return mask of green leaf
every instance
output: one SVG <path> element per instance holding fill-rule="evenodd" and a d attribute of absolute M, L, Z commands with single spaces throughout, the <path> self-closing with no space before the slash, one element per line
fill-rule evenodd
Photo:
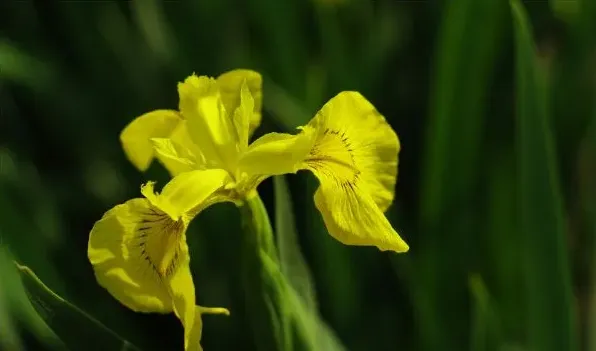
<path fill-rule="evenodd" d="M 525 11 L 519 0 L 511 0 L 511 6 L 515 39 L 517 130 L 517 156 L 519 176 L 518 182 L 523 250 L 525 257 L 528 348 L 542 351 L 577 350 L 575 316 L 573 305 L 569 263 L 564 226 L 563 209 L 560 186 L 558 177 L 547 102 L 547 83 L 543 68 L 538 65 L 537 56 L 532 37 L 532 31 Z"/>
<path fill-rule="evenodd" d="M 48 87 L 53 77 L 53 67 L 49 64 L 21 50 L 11 43 L 5 40 L 0 40 L 0 78 L 5 79 L 10 82 L 12 82 L 26 86 L 37 91 L 42 91 Z"/>
<path fill-rule="evenodd" d="M 247 313 L 250 318 L 249 322 L 253 331 L 254 339 L 258 349 L 267 350 L 292 350 L 293 340 L 291 319 L 285 286 L 279 267 L 273 232 L 267 211 L 260 197 L 256 196 L 248 200 L 240 207 L 243 228 L 242 259 L 241 264 L 243 284 Z"/>
<path fill-rule="evenodd" d="M 588 251 L 591 258 L 589 297 L 588 304 L 590 307 L 587 318 L 586 335 L 588 335 L 587 346 L 587 351 L 596 351 L 596 99 L 593 99 L 594 107 L 592 111 L 592 122 L 580 152 L 580 179 L 579 184 L 583 211 L 587 224 L 588 239 L 585 243 L 589 245 Z"/>
<path fill-rule="evenodd" d="M 554 14 L 561 19 L 567 21 L 572 21 L 577 14 L 580 8 L 580 0 L 549 0 L 550 6 Z"/>
<path fill-rule="evenodd" d="M 39 315 L 68 348 L 74 350 L 139 350 L 138 348 L 122 338 L 89 315 L 53 292 L 38 278 L 32 270 L 25 266 L 16 263 L 23 284 L 31 302 Z"/>
<path fill-rule="evenodd" d="M 282 269 L 295 273 L 298 261 L 298 272 L 307 268 L 297 246 L 293 246 L 285 239 L 283 253 L 285 261 L 291 256 L 290 264 L 280 264 L 267 211 L 259 196 L 247 200 L 241 208 L 245 233 L 243 268 L 244 286 L 248 312 L 251 318 L 251 323 L 254 327 L 255 340 L 259 349 L 268 350 L 327 350 L 332 351 L 344 349 L 328 327 L 322 322 L 312 300 L 307 304 L 303 296 L 296 291 Z M 300 290 L 306 289 L 313 292 L 306 295 L 314 296 L 311 282 L 305 287 L 303 282 L 311 279 L 300 277 Z M 289 218 L 287 213 L 280 217 L 285 221 Z M 294 227 L 292 222 L 281 225 Z M 289 198 L 286 192 L 285 198 Z M 276 185 L 277 190 L 281 187 Z"/>
<path fill-rule="evenodd" d="M 274 177 L 275 207 L 275 231 L 277 234 L 277 244 L 279 255 L 281 269 L 291 285 L 299 296 L 303 299 L 305 305 L 308 309 L 315 310 L 317 309 L 316 293 L 311 273 L 305 260 L 302 256 L 295 227 L 295 221 L 292 208 L 291 197 L 287 184 L 283 176 Z"/>
<path fill-rule="evenodd" d="M 283 309 L 286 314 L 285 321 L 291 321 L 292 330 L 288 329 L 286 331 L 293 331 L 292 338 L 292 347 L 286 345 L 282 350 L 318 350 L 341 351 L 346 350 L 333 331 L 327 324 L 323 322 L 317 311 L 308 307 L 301 296 L 300 297 L 281 270 L 278 264 L 271 260 L 269 256 L 263 256 L 263 269 L 271 279 L 277 282 L 277 291 L 284 296 L 283 301 L 284 307 Z"/>
<path fill-rule="evenodd" d="M 500 39 L 502 25 L 507 13 L 507 4 L 500 0 L 455 0 L 445 2 L 435 57 L 435 73 L 431 82 L 430 111 L 425 137 L 425 154 L 422 160 L 421 196 L 418 222 L 422 240 L 418 250 L 413 250 L 415 271 L 411 274 L 416 318 L 421 330 L 420 336 L 421 350 L 461 350 L 468 346 L 469 319 L 465 316 L 454 323 L 451 316 L 467 308 L 466 294 L 469 264 L 477 253 L 467 248 L 473 248 L 478 241 L 481 228 L 477 211 L 478 190 L 481 183 L 483 157 L 486 153 L 484 137 L 485 123 L 488 116 L 488 94 L 494 74 L 495 60 L 503 43 Z M 454 251 L 458 254 L 459 260 L 453 260 Z"/>
<path fill-rule="evenodd" d="M 488 181 L 488 190 L 486 199 L 487 209 L 485 226 L 483 230 L 487 251 L 484 258 L 488 271 L 482 275 L 492 278 L 489 281 L 492 295 L 497 304 L 502 328 L 502 334 L 509 340 L 523 340 L 524 330 L 525 300 L 518 288 L 524 284 L 525 276 L 520 270 L 525 254 L 520 244 L 519 215 L 516 205 L 517 201 L 517 170 L 513 143 L 507 143 L 507 147 L 502 147 L 491 156 Z"/>
<path fill-rule="evenodd" d="M 499 350 L 498 335 L 498 327 L 496 312 L 494 308 L 490 294 L 480 275 L 475 274 L 470 276 L 469 281 L 469 285 L 473 300 L 473 308 L 471 336 L 471 345 L 470 350 L 475 351 L 486 351 Z"/>
<path fill-rule="evenodd" d="M 315 350 L 326 350 L 333 351 L 346 349 L 329 326 L 321 318 L 317 309 L 316 293 L 313 280 L 307 264 L 300 250 L 295 225 L 290 193 L 286 182 L 282 175 L 274 178 L 275 200 L 275 206 L 277 242 L 279 253 L 281 270 L 288 285 L 287 289 L 290 295 L 290 301 L 292 305 L 298 327 L 306 335 L 305 339 L 311 342 L 311 348 Z"/>
<path fill-rule="evenodd" d="M 30 303 L 10 253 L 5 247 L 0 246 L 0 277 L 2 277 L 2 287 L 0 290 L 0 327 L 0 349 L 13 350 L 24 350 L 17 327 L 20 323 L 27 330 L 33 334 L 38 340 L 51 349 L 62 350 L 64 346 L 58 338 L 40 317 Z M 2 236 L 0 231 L 0 241 Z"/>
<path fill-rule="evenodd" d="M 267 76 L 264 76 L 263 95 L 268 97 L 264 102 L 263 108 L 268 112 L 273 120 L 285 131 L 294 131 L 296 127 L 301 126 L 307 123 L 311 117 L 299 100 L 294 97 L 290 93 Z"/>
<path fill-rule="evenodd" d="M 498 51 L 500 27 L 506 8 L 502 1 L 496 0 L 481 1 L 471 0 L 456 0 L 445 3 L 447 7 L 442 23 L 441 37 L 437 49 L 435 88 L 431 97 L 431 110 L 426 137 L 426 156 L 424 160 L 421 213 L 422 222 L 436 222 L 444 209 L 451 207 L 455 200 L 468 197 L 472 194 L 482 150 L 482 129 L 484 124 L 491 73 L 494 65 L 494 59 Z"/>

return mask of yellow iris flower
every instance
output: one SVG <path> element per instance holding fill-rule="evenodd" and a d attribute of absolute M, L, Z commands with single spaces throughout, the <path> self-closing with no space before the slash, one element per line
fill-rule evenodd
<path fill-rule="evenodd" d="M 189 170 L 219 168 L 229 172 L 229 183 L 216 194 L 220 201 L 238 201 L 251 196 L 259 183 L 269 176 L 296 172 L 300 170 L 311 170 L 322 184 L 315 194 L 315 203 L 323 217 L 329 233 L 341 242 L 350 245 L 371 245 L 383 250 L 406 252 L 408 247 L 391 226 L 383 213 L 393 201 L 398 165 L 399 139 L 385 119 L 360 93 L 348 91 L 339 94 L 326 103 L 313 119 L 296 135 L 281 133 L 269 133 L 248 145 L 248 139 L 261 117 L 260 110 L 262 102 L 261 78 L 258 73 L 247 70 L 236 70 L 224 74 L 215 80 L 202 76 L 191 76 L 178 86 L 180 98 L 179 112 L 159 110 L 151 112 L 132 122 L 123 132 L 121 138 L 128 157 L 141 169 L 148 167 L 148 162 L 138 163 L 139 156 L 154 155 L 160 160 L 173 176 Z M 160 121 L 168 120 L 171 115 L 179 116 L 174 132 L 154 133 L 162 127 L 145 123 L 141 129 L 141 120 L 149 116 Z"/>
<path fill-rule="evenodd" d="M 185 328 L 185 349 L 200 349 L 201 313 L 228 313 L 226 309 L 196 306 L 185 233 L 189 221 L 203 209 L 216 202 L 227 201 L 238 203 L 255 195 L 258 184 L 269 176 L 309 170 L 320 180 L 320 186 L 314 197 L 316 206 L 321 213 L 329 233 L 343 244 L 375 246 L 382 250 L 405 252 L 409 246 L 400 238 L 383 213 L 393 201 L 400 145 L 397 135 L 369 101 L 357 92 L 342 92 L 327 102 L 314 118 L 296 134 L 270 133 L 249 144 L 249 138 L 261 121 L 262 78 L 256 71 L 234 70 L 223 74 L 216 79 L 193 75 L 178 85 L 179 109 L 152 111 L 133 120 L 123 131 L 120 138 L 126 155 L 137 168 L 145 171 L 156 157 L 174 177 L 159 194 L 154 194 L 152 181 L 141 188 L 145 198 L 131 200 L 108 211 L 91 231 L 88 254 L 99 283 L 124 305 L 138 312 L 175 312 Z"/>

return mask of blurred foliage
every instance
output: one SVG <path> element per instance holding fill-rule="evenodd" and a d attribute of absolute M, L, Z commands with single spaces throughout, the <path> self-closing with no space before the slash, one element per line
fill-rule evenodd
<path fill-rule="evenodd" d="M 4 1 L 0 7 L 0 346 L 7 351 L 53 349 L 71 325 L 54 326 L 35 312 L 12 260 L 28 266 L 50 290 L 142 350 L 182 349 L 182 329 L 174 315 L 138 314 L 124 308 L 97 284 L 86 256 L 89 230 L 107 209 L 139 194 L 139 185 L 146 180 L 168 181 L 166 172 L 158 163 L 141 175 L 126 160 L 117 139 L 120 131 L 133 118 L 149 110 L 177 106 L 176 83 L 193 72 L 215 76 L 229 69 L 244 67 L 263 72 L 264 82 L 264 121 L 257 133 L 292 130 L 312 117 L 324 102 L 342 90 L 359 90 L 382 112 L 401 138 L 400 170 L 395 203 L 386 214 L 412 248 L 406 255 L 382 253 L 374 248 L 345 247 L 329 237 L 311 198 L 318 182 L 306 174 L 288 176 L 288 190 L 278 181 L 268 180 L 258 189 L 273 220 L 283 272 L 304 312 L 329 330 L 323 333 L 349 350 L 596 350 L 596 2 L 589 0 L 513 1 L 490 0 L 412 1 L 329 0 L 149 1 Z M 207 350 L 256 350 L 250 326 L 260 328 L 256 317 L 248 312 L 241 277 L 241 216 L 233 204 L 210 207 L 191 224 L 188 236 L 199 303 L 227 307 L 233 312 L 229 318 L 204 318 L 203 346 Z"/>

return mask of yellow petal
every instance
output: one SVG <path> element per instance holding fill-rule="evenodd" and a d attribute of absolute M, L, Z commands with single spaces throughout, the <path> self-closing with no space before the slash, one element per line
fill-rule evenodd
<path fill-rule="evenodd" d="M 156 153 L 156 157 L 164 166 L 168 171 L 172 177 L 184 172 L 187 172 L 199 168 L 195 159 L 195 157 L 189 150 L 174 142 L 169 138 L 152 138 L 151 141 Z"/>
<path fill-rule="evenodd" d="M 230 314 L 229 310 L 219 307 L 213 307 L 195 306 L 195 315 L 194 324 L 189 336 L 189 350 L 202 350 L 201 345 L 196 341 L 200 341 L 202 336 L 202 314 L 220 314 L 224 315 L 229 316 Z"/>
<path fill-rule="evenodd" d="M 346 245 L 367 246 L 375 246 L 384 251 L 389 250 L 397 252 L 406 252 L 410 247 L 403 241 L 367 192 L 363 191 L 356 186 L 338 186 L 329 180 L 321 180 L 322 186 L 315 192 L 315 205 L 321 213 L 330 235 Z"/>
<path fill-rule="evenodd" d="M 223 102 L 227 111 L 235 111 L 240 104 L 241 85 L 245 81 L 250 92 L 254 100 L 253 112 L 250 117 L 249 130 L 249 136 L 253 134 L 254 130 L 260 125 L 262 117 L 261 113 L 263 96 L 262 91 L 262 78 L 259 73 L 251 70 L 243 69 L 237 69 L 222 74 L 217 79 Z"/>
<path fill-rule="evenodd" d="M 253 112 L 254 100 L 245 82 L 243 82 L 241 86 L 240 99 L 240 104 L 234 111 L 233 121 L 238 137 L 238 149 L 241 153 L 245 152 L 248 146 L 249 134 L 249 128 L 250 118 Z"/>
<path fill-rule="evenodd" d="M 314 145 L 306 161 L 306 168 L 310 169 L 317 173 L 332 174 L 338 182 L 353 182 L 356 178 L 360 190 L 367 192 L 382 211 L 386 210 L 393 201 L 398 165 L 398 155 L 400 148 L 398 137 L 382 115 L 377 112 L 373 105 L 357 92 L 342 92 L 327 102 L 315 117 L 304 129 L 313 131 L 316 135 Z"/>
<path fill-rule="evenodd" d="M 205 170 L 196 170 L 182 173 L 175 177 L 169 182 L 164 187 L 160 195 L 154 192 L 154 182 L 149 182 L 141 187 L 142 194 L 157 208 L 166 213 L 174 220 L 178 220 L 185 214 L 192 211 L 195 212 L 197 207 L 203 208 L 204 204 L 209 203 L 208 198 L 210 198 L 214 192 L 223 187 L 226 183 L 230 181 L 228 173 L 221 169 L 209 169 Z"/>
<path fill-rule="evenodd" d="M 238 135 L 232 119 L 225 109 L 218 91 L 200 98 L 197 103 L 197 107 L 194 112 L 184 113 L 188 123 L 189 133 L 194 143 L 201 151 L 206 159 L 211 161 L 220 168 L 224 168 L 232 171 L 236 166 L 238 154 Z"/>
<path fill-rule="evenodd" d="M 304 127 L 303 132 L 313 134 L 314 141 L 310 150 L 303 163 L 303 168 L 311 170 L 322 184 L 315 194 L 315 202 L 323 217 L 330 234 L 341 242 L 350 245 L 361 245 L 376 246 L 380 249 L 401 252 L 407 251 L 408 247 L 391 226 L 382 212 L 392 203 L 397 172 L 399 142 L 397 136 L 385 120 L 363 96 L 356 92 L 342 92 L 328 102 L 308 125 Z"/>
<path fill-rule="evenodd" d="M 245 173 L 250 177 L 257 175 L 264 175 L 269 176 L 290 173 L 294 173 L 303 167 L 303 162 L 307 156 L 312 147 L 313 141 L 313 133 L 303 132 L 297 135 L 293 135 L 284 133 L 270 133 L 263 136 L 252 143 L 239 161 L 239 169 L 241 173 Z"/>
<path fill-rule="evenodd" d="M 181 321 L 184 328 L 184 344 L 185 350 L 202 350 L 200 343 L 202 335 L 202 313 L 208 313 L 229 315 L 229 311 L 224 308 L 210 308 L 195 305 L 195 290 L 188 264 L 180 267 L 179 271 L 172 278 L 169 283 L 173 300 L 174 312 Z"/>
<path fill-rule="evenodd" d="M 206 168 L 209 165 L 204 156 L 198 148 L 193 142 L 188 132 L 186 120 L 182 120 L 170 135 L 169 138 L 153 138 L 151 139 L 155 152 L 155 156 L 164 166 L 168 171 L 172 177 L 187 171 Z"/>
<path fill-rule="evenodd" d="M 237 135 L 231 117 L 227 113 L 220 94 L 218 85 L 214 79 L 203 76 L 198 77 L 194 74 L 181 83 L 179 83 L 178 88 L 180 100 L 180 110 L 187 122 L 188 133 L 193 142 L 207 160 L 213 165 L 221 168 L 234 166 L 236 153 Z"/>
<path fill-rule="evenodd" d="M 188 248 L 186 247 L 186 251 L 185 260 L 174 274 L 167 281 L 169 289 L 173 302 L 173 308 L 176 315 L 181 321 L 184 328 L 184 344 L 185 350 L 195 350 L 200 349 L 200 339 L 201 335 L 200 331 L 202 326 L 200 315 L 196 316 L 195 311 L 195 290 L 189 266 L 189 261 Z"/>
<path fill-rule="evenodd" d="M 172 220 L 168 215 L 154 206 L 146 199 L 139 199 L 130 200 L 111 209 L 96 223 L 91 231 L 88 246 L 88 257 L 92 265 L 99 284 L 108 290 L 116 299 L 129 308 L 138 312 L 171 312 L 173 307 L 168 289 L 164 284 L 163 279 L 174 271 L 180 261 L 182 251 L 181 247 L 186 226 L 185 222 Z"/>
<path fill-rule="evenodd" d="M 135 119 L 125 127 L 120 136 L 121 142 L 126 155 L 136 168 L 144 172 L 149 166 L 154 156 L 154 151 L 150 139 L 168 137 L 180 121 L 181 117 L 178 112 L 170 110 L 157 110 L 145 114 Z"/>
<path fill-rule="evenodd" d="M 198 100 L 202 97 L 211 94 L 215 91 L 217 91 L 217 84 L 214 79 L 206 76 L 198 76 L 194 74 L 185 79 L 185 81 L 178 84 L 179 104 L 179 111 L 187 118 L 186 113 L 195 113 Z"/>
<path fill-rule="evenodd" d="M 101 220 L 96 223 L 91 232 L 88 250 L 88 255 L 99 283 L 124 305 L 137 312 L 156 312 L 165 313 L 174 312 L 181 321 L 184 328 L 185 350 L 200 350 L 201 326 L 201 313 L 211 313 L 230 314 L 225 308 L 207 308 L 195 305 L 195 290 L 189 266 L 190 260 L 185 232 L 188 224 L 187 219 L 173 221 L 168 215 L 152 205 L 147 199 L 133 199 L 108 211 Z"/>

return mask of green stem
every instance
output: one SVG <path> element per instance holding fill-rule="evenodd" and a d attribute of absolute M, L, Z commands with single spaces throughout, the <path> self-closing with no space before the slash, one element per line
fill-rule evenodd
<path fill-rule="evenodd" d="M 246 200 L 240 208 L 244 230 L 243 245 L 242 273 L 247 312 L 250 317 L 256 344 L 259 350 L 278 350 L 289 351 L 293 350 L 291 312 L 285 282 L 279 266 L 279 262 L 274 240 L 273 232 L 267 211 L 260 197 L 258 195 Z"/>

